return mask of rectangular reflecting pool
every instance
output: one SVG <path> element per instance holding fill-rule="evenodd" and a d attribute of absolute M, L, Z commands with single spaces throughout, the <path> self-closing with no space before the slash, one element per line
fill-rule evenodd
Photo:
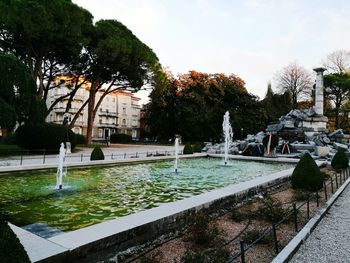
<path fill-rule="evenodd" d="M 268 163 L 248 161 L 231 161 L 229 166 L 221 166 L 222 160 L 214 158 L 202 158 L 198 159 L 186 159 L 180 160 L 178 173 L 174 173 L 174 161 L 166 161 L 142 164 L 122 165 L 111 167 L 101 167 L 82 169 L 68 169 L 68 175 L 63 179 L 64 185 L 62 190 L 55 190 L 56 173 L 39 171 L 14 174 L 0 175 L 0 210 L 10 222 L 20 226 L 36 223 L 41 223 L 65 231 L 75 230 L 91 225 L 161 205 L 163 203 L 171 202 L 234 184 L 250 180 L 257 177 L 274 173 L 294 167 L 294 164 L 278 163 Z"/>

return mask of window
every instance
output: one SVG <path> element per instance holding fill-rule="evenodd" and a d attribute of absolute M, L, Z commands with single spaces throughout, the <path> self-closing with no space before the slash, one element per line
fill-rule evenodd
<path fill-rule="evenodd" d="M 99 138 L 102 138 L 103 136 L 103 129 L 99 129 Z"/>
<path fill-rule="evenodd" d="M 102 119 L 99 119 L 99 123 L 101 124 L 102 123 Z"/>
<path fill-rule="evenodd" d="M 126 114 L 126 108 L 123 108 L 123 114 Z"/>
<path fill-rule="evenodd" d="M 126 119 L 123 119 L 122 122 L 123 125 L 126 125 Z"/>

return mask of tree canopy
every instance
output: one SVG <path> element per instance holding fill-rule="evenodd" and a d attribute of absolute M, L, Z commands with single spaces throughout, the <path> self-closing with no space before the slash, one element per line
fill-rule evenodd
<path fill-rule="evenodd" d="M 36 86 L 35 82 L 26 66 L 13 55 L 5 54 L 0 52 L 0 127 L 8 132 L 11 132 L 17 123 L 36 123 L 44 121 L 45 111 L 45 105 L 42 100 L 36 96 Z"/>
<path fill-rule="evenodd" d="M 150 95 L 151 101 L 147 106 L 147 119 L 152 132 L 156 135 L 164 139 L 172 138 L 176 134 L 181 134 L 186 141 L 195 141 L 212 140 L 217 141 L 221 139 L 223 115 L 228 109 L 230 113 L 234 133 L 239 139 L 242 127 L 245 133 L 252 133 L 264 128 L 264 113 L 259 103 L 258 98 L 248 93 L 244 85 L 244 81 L 235 75 L 215 74 L 209 74 L 193 71 L 188 72 L 190 73 L 180 75 L 176 78 L 169 74 L 167 83 L 155 88 Z"/>

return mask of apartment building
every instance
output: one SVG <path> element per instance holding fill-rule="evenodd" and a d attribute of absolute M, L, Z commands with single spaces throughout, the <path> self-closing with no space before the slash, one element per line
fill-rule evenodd
<path fill-rule="evenodd" d="M 103 100 L 98 109 L 95 117 L 92 136 L 94 140 L 102 140 L 110 137 L 111 134 L 116 133 L 121 133 L 131 135 L 134 140 L 138 140 L 140 135 L 140 112 L 141 108 L 139 104 L 140 99 L 136 97 L 131 93 L 126 91 L 118 90 L 106 95 Z M 77 92 L 72 100 L 68 118 L 70 122 L 89 96 L 89 85 L 83 85 Z M 68 97 L 67 97 L 53 107 L 53 109 L 47 117 L 46 121 L 63 124 L 65 110 L 68 102 Z M 69 93 L 72 88 L 68 80 L 64 84 L 49 91 L 47 103 L 48 108 L 52 105 L 57 98 Z M 87 118 L 88 116 L 87 105 L 79 114 L 72 130 L 76 133 L 86 135 L 87 131 Z M 104 92 L 100 91 L 96 97 L 96 104 Z M 62 81 L 62 77 L 60 79 L 56 81 Z"/>

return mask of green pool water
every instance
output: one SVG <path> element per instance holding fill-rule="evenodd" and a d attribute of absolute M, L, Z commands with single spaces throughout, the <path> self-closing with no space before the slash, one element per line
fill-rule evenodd
<path fill-rule="evenodd" d="M 293 164 L 284 164 L 238 161 L 231 161 L 231 166 L 225 167 L 220 165 L 221 160 L 215 159 L 185 159 L 180 161 L 178 174 L 173 172 L 174 161 L 169 161 L 102 168 L 98 167 L 87 169 L 68 170 L 68 174 L 64 179 L 64 189 L 60 191 L 54 189 L 56 177 L 55 172 L 33 172 L 5 175 L 0 175 L 0 209 L 5 215 L 9 221 L 17 225 L 22 226 L 34 223 L 42 223 L 66 231 L 74 230 L 107 220 L 120 217 L 146 209 L 158 206 L 163 203 L 171 202 L 219 188 L 234 184 L 293 167 Z"/>

